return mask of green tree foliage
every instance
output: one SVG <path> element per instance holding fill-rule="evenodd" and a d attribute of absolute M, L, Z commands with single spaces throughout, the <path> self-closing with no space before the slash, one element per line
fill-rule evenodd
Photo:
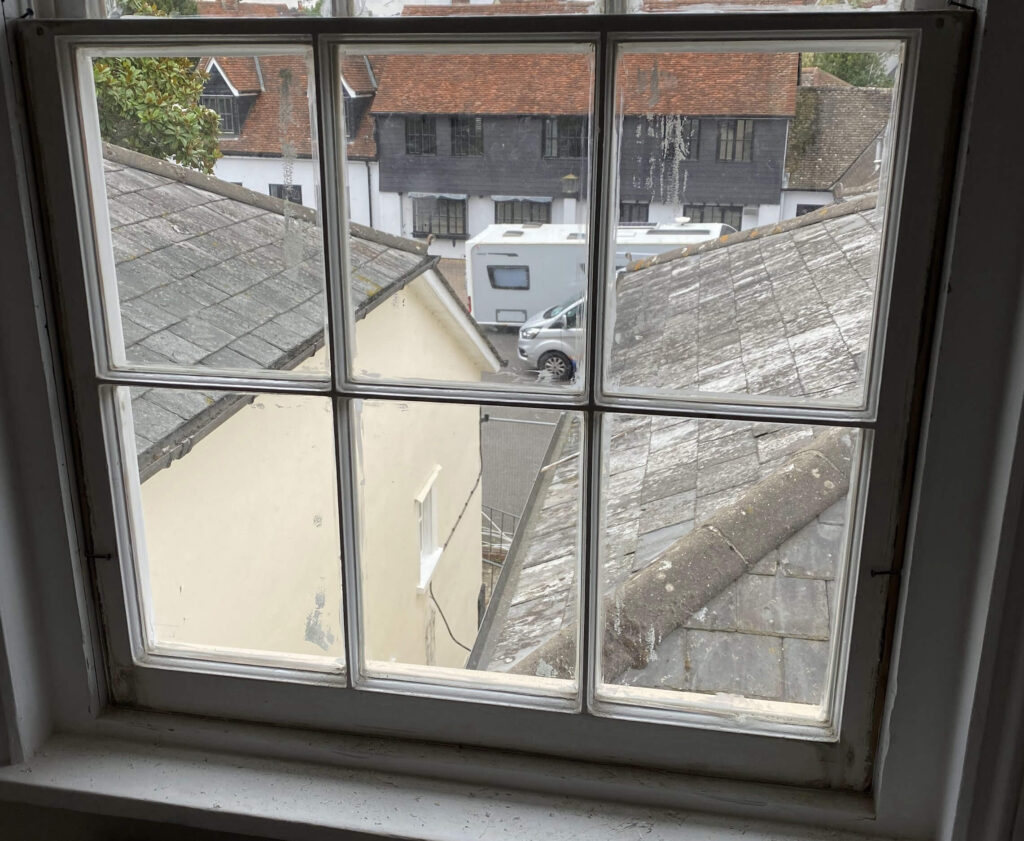
<path fill-rule="evenodd" d="M 817 67 L 855 86 L 864 87 L 891 87 L 894 81 L 886 72 L 881 57 L 875 53 L 804 53 L 802 59 L 803 67 Z"/>
<path fill-rule="evenodd" d="M 208 76 L 197 68 L 193 58 L 101 58 L 94 60 L 93 66 L 101 135 L 106 141 L 155 157 L 172 160 L 181 165 L 211 173 L 215 162 L 220 156 L 218 139 L 220 122 L 215 112 L 202 106 L 199 99 Z M 149 15 L 186 14 L 195 11 L 195 0 L 127 0 L 123 6 L 124 13 Z"/>

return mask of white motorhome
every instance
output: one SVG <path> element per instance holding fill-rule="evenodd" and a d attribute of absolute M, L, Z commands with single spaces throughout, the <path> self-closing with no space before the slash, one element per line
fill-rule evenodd
<path fill-rule="evenodd" d="M 471 311 L 478 323 L 495 326 L 524 324 L 532 315 L 581 295 L 586 286 L 587 243 L 586 226 L 577 224 L 492 224 L 466 242 L 466 282 Z M 615 270 L 621 270 L 630 262 L 735 232 L 734 228 L 721 223 L 682 223 L 619 227 L 616 236 Z"/>

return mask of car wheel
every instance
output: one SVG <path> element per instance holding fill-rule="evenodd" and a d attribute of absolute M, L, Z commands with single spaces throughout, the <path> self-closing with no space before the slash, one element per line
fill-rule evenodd
<path fill-rule="evenodd" d="M 558 380 L 567 380 L 571 378 L 572 374 L 572 365 L 571 361 L 565 354 L 555 351 L 549 351 L 541 356 L 538 365 L 539 369 L 551 377 Z"/>

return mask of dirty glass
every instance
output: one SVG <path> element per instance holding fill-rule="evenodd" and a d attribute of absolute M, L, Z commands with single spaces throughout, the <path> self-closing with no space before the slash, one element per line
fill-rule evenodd
<path fill-rule="evenodd" d="M 324 341 L 326 316 L 322 229 L 318 215 L 319 173 L 312 109 L 311 52 L 303 47 L 285 52 L 241 54 L 226 46 L 200 58 L 156 53 L 130 56 L 109 52 L 85 54 L 79 68 L 94 98 L 85 115 L 97 129 L 89 151 L 103 308 L 108 330 L 109 353 L 114 367 L 135 366 L 168 370 L 293 371 L 302 362 L 307 373 L 325 375 Z"/>
<path fill-rule="evenodd" d="M 611 394 L 844 407 L 863 406 L 871 386 L 871 360 L 878 324 L 880 257 L 885 216 L 901 55 L 896 45 L 866 50 L 837 42 L 799 51 L 696 52 L 640 45 L 623 48 L 617 60 L 615 98 L 616 208 L 632 202 L 646 205 L 646 224 L 620 230 L 615 246 L 606 329 L 604 388 Z"/>
<path fill-rule="evenodd" d="M 829 669 L 838 649 L 839 607 L 846 578 L 862 432 L 844 428 L 762 422 L 614 415 L 603 418 L 599 566 L 599 697 L 631 703 L 698 707 L 711 703 L 800 718 L 819 719 L 827 705 Z"/>
<path fill-rule="evenodd" d="M 505 407 L 371 400 L 353 403 L 356 504 L 362 652 L 365 675 L 388 678 L 418 678 L 465 686 L 524 689 L 571 697 L 575 696 L 579 615 L 581 418 L 577 413 Z M 557 641 L 557 659 L 538 669 L 529 656 L 539 643 Z"/>
<path fill-rule="evenodd" d="M 583 324 L 567 325 L 552 309 L 584 299 L 588 283 L 588 188 L 591 164 L 594 58 L 591 45 L 560 47 L 391 48 L 345 46 L 339 62 L 348 107 L 344 110 L 348 216 L 353 223 L 347 238 L 350 376 L 363 382 L 447 383 L 524 391 L 580 391 L 584 387 L 583 362 L 586 338 Z M 439 329 L 429 355 L 423 353 L 426 318 Z M 461 128 L 473 127 L 471 153 Z M 484 96 L 482 80 L 491 80 Z"/>
<path fill-rule="evenodd" d="M 274 662 L 301 669 L 338 671 L 344 662 L 340 545 L 332 408 L 328 398 L 289 394 L 251 394 L 152 387 L 119 387 L 112 391 L 121 438 L 136 555 L 136 575 L 148 650 L 159 653 L 182 653 L 234 662 Z"/>

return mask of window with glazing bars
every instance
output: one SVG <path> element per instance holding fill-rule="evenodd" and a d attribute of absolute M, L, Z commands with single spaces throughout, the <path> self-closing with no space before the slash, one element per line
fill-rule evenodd
<path fill-rule="evenodd" d="M 405 121 L 406 154 L 413 155 L 436 155 L 436 119 L 431 116 L 406 116 Z"/>
<path fill-rule="evenodd" d="M 495 223 L 504 224 L 539 223 L 543 224 L 551 222 L 551 202 L 545 202 L 515 199 L 495 201 Z"/>
<path fill-rule="evenodd" d="M 700 223 L 722 223 L 727 224 L 739 230 L 742 226 L 743 207 L 738 205 L 694 204 L 686 204 L 683 210 L 683 215 L 689 217 L 690 221 Z"/>
<path fill-rule="evenodd" d="M 649 203 L 643 202 L 624 201 L 620 203 L 619 224 L 626 225 L 646 224 L 648 222 L 649 208 Z"/>
<path fill-rule="evenodd" d="M 543 156 L 547 158 L 581 158 L 587 154 L 586 117 L 549 117 L 544 120 L 543 129 Z"/>
<path fill-rule="evenodd" d="M 421 235 L 432 234 L 450 236 L 466 236 L 466 200 L 428 197 L 417 197 L 413 199 L 414 233 Z"/>
<path fill-rule="evenodd" d="M 201 104 L 217 113 L 220 123 L 220 133 L 224 135 L 237 135 L 240 128 L 238 117 L 238 105 L 236 97 L 229 95 L 224 96 L 218 95 L 204 95 L 199 98 Z"/>
<path fill-rule="evenodd" d="M 342 56 L 385 55 L 396 84 L 440 78 L 439 67 L 479 79 L 481 68 L 544 66 L 545 78 L 523 79 L 524 89 L 540 91 L 554 68 L 584 90 L 589 117 L 546 118 L 543 146 L 555 156 L 590 156 L 575 197 L 579 224 L 532 270 L 531 290 L 550 296 L 526 304 L 466 272 L 465 298 L 439 259 L 459 253 L 402 238 L 402 195 L 428 189 L 422 172 L 382 175 L 381 194 L 396 194 L 394 217 L 344 229 L 336 216 L 268 206 L 190 170 L 101 143 L 90 62 L 99 51 L 153 50 L 152 40 L 60 41 L 78 84 L 63 93 L 83 115 L 71 167 L 90 181 L 81 228 L 65 209 L 59 248 L 88 273 L 62 277 L 75 318 L 67 326 L 83 467 L 94 489 L 94 551 L 119 560 L 97 569 L 110 618 L 110 657 L 133 674 L 131 698 L 149 706 L 207 708 L 190 678 L 260 680 L 261 698 L 299 701 L 297 720 L 320 726 L 331 716 L 387 730 L 426 695 L 443 698 L 434 738 L 457 739 L 469 722 L 490 742 L 689 768 L 682 746 L 716 745 L 725 768 L 751 733 L 775 736 L 755 774 L 773 780 L 816 774 L 823 752 L 836 759 L 866 745 L 886 594 L 864 586 L 869 572 L 892 567 L 893 517 L 903 498 L 897 474 L 909 430 L 900 402 L 912 385 L 931 242 L 914 234 L 922 219 L 891 214 L 893 158 L 901 160 L 920 206 L 937 206 L 937 160 L 917 171 L 899 131 L 881 169 L 877 192 L 810 218 L 833 236 L 798 230 L 694 244 L 689 231 L 614 231 L 621 137 L 627 121 L 695 66 L 687 92 L 722 61 L 714 40 L 622 35 L 589 18 L 579 25 L 596 33 L 534 43 L 535 26 L 499 43 L 344 40 L 311 35 L 326 68 L 320 80 L 298 76 L 279 113 L 307 124 L 313 175 L 321 152 L 311 114 L 324 114 L 328 140 L 337 135 Z M 734 65 L 790 85 L 803 46 L 798 29 L 783 42 L 727 39 Z M 431 490 L 440 558 L 426 592 L 416 592 L 422 551 L 416 498 L 428 463 L 444 466 Z M 468 234 L 465 198 L 413 196 L 411 225 L 417 233 Z M 151 243 L 127 208 L 187 199 L 203 206 L 165 208 L 192 222 L 185 240 Z M 820 19 L 807 46 L 862 49 L 904 62 L 905 27 L 862 44 L 840 27 L 824 44 Z M 514 477 L 526 489 L 517 514 L 487 528 L 496 481 Z M 894 113 L 940 135 L 952 108 L 910 113 L 898 85 Z M 502 265 L 525 265 L 530 231 L 487 245 Z M 313 65 L 308 44 L 253 42 L 251 52 Z M 516 364 L 499 353 L 484 326 L 516 324 Z M 793 249 L 830 249 L 791 263 L 814 275 L 783 277 L 755 267 L 789 261 Z M 328 206 L 345 201 L 340 160 L 326 160 Z M 661 190 L 670 206 L 705 185 L 679 180 Z M 482 560 L 502 566 L 504 579 L 481 593 Z M 532 727 L 501 736 L 519 707 L 531 707 Z M 95 264 L 80 259 L 79 231 L 95 232 Z M 198 54 L 185 37 L 160 48 L 170 56 Z M 923 49 L 930 73 L 943 69 L 948 55 Z M 736 83 L 733 97 L 743 106 L 761 94 Z M 839 701 L 856 697 L 851 717 L 839 718 Z M 601 117 L 591 154 L 585 125 Z M 226 602 L 245 606 L 225 622 Z M 919 29 L 925 48 L 939 29 Z M 863 778 L 864 763 L 842 783 Z"/>
<path fill-rule="evenodd" d="M 752 157 L 754 121 L 749 119 L 738 119 L 734 120 L 719 120 L 718 160 L 725 161 L 750 162 Z"/>
<path fill-rule="evenodd" d="M 461 116 L 451 117 L 450 125 L 451 129 L 452 156 L 476 156 L 483 155 L 483 117 Z"/>

